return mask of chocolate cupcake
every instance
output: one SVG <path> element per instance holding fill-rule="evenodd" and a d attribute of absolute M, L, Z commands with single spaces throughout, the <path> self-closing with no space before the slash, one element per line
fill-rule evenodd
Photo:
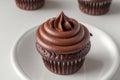
<path fill-rule="evenodd" d="M 109 11 L 111 3 L 112 3 L 112 0 L 78 0 L 80 10 L 83 12 L 87 14 L 94 15 L 101 15 L 105 14 Z"/>
<path fill-rule="evenodd" d="M 17 6 L 22 9 L 27 10 L 35 10 L 40 8 L 44 5 L 45 1 L 46 0 L 15 0 Z"/>
<path fill-rule="evenodd" d="M 52 18 L 46 21 L 46 22 L 39 26 L 36 32 L 36 47 L 39 53 L 42 55 L 43 61 L 45 65 L 48 69 L 54 73 L 59 74 L 65 75 L 74 73 L 75 72 L 79 70 L 83 64 L 85 59 L 85 57 L 88 53 L 90 49 L 91 45 L 90 40 L 90 34 L 87 28 L 83 25 L 79 23 L 75 20 L 66 16 L 65 16 L 63 12 L 61 12 L 58 17 Z"/>

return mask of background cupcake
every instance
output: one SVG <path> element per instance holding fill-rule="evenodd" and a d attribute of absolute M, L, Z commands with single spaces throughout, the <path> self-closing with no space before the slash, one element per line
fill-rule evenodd
<path fill-rule="evenodd" d="M 38 51 L 42 56 L 45 66 L 51 71 L 57 74 L 61 74 L 63 75 L 67 74 L 71 74 L 79 70 L 83 64 L 85 59 L 85 57 L 88 53 L 90 49 L 91 45 L 90 40 L 90 34 L 87 28 L 81 24 L 79 23 L 75 20 L 66 16 L 65 16 L 63 12 L 62 11 L 58 17 L 52 18 L 46 21 L 46 22 L 39 26 L 36 32 L 36 47 Z"/>
<path fill-rule="evenodd" d="M 85 13 L 87 14 L 94 15 L 102 15 L 108 12 L 109 11 L 112 0 L 78 0 L 80 10 Z"/>
<path fill-rule="evenodd" d="M 14 0 L 16 1 L 16 5 L 20 8 L 26 10 L 35 10 L 40 8 L 44 5 L 45 1 L 46 0 Z"/>

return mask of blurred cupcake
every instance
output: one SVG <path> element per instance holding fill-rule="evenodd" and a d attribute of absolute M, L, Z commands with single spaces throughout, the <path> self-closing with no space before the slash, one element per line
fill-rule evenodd
<path fill-rule="evenodd" d="M 40 8 L 44 5 L 45 1 L 46 0 L 14 0 L 16 1 L 16 5 L 20 8 L 26 10 L 35 10 Z"/>
<path fill-rule="evenodd" d="M 105 14 L 109 11 L 111 3 L 112 3 L 112 0 L 78 0 L 80 10 L 83 12 L 87 14 L 94 15 L 101 15 Z"/>
<path fill-rule="evenodd" d="M 47 68 L 54 73 L 59 74 L 65 75 L 74 73 L 75 72 L 79 70 L 82 66 L 84 62 L 85 58 L 85 57 L 88 53 L 90 49 L 91 45 L 90 40 L 90 34 L 87 28 L 83 25 L 79 23 L 75 20 L 66 16 L 65 16 L 63 12 L 61 12 L 58 17 L 52 18 L 46 21 L 46 22 L 39 26 L 36 32 L 36 47 L 38 51 L 42 56 L 44 63 Z"/>

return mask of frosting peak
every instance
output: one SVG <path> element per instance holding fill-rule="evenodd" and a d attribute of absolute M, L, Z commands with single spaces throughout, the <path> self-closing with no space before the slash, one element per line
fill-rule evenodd
<path fill-rule="evenodd" d="M 62 11 L 57 18 L 56 16 L 56 18 L 54 22 L 54 26 L 55 30 L 62 31 L 68 31 L 73 30 L 74 26 L 75 25 L 71 22 L 70 18 L 69 18 L 66 16 L 65 15 Z"/>

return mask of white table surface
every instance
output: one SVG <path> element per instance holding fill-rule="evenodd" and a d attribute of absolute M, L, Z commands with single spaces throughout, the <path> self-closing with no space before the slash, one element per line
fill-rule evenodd
<path fill-rule="evenodd" d="M 61 11 L 63 10 L 67 15 L 72 17 L 76 19 L 76 17 L 79 22 L 81 21 L 95 26 L 101 29 L 109 34 L 113 39 L 116 43 L 119 49 L 120 49 L 120 0 L 113 0 L 113 3 L 112 3 L 110 12 L 108 14 L 101 16 L 91 16 L 84 14 L 81 12 L 80 12 L 78 7 L 77 0 L 46 0 L 46 4 L 45 5 L 42 9 L 34 11 L 25 11 L 20 9 L 16 7 L 15 2 L 14 0 L 1 0 L 0 5 L 0 80 L 21 80 L 21 79 L 16 73 L 13 68 L 11 64 L 10 57 L 10 52 L 12 47 L 14 43 L 22 33 L 31 28 L 35 26 L 40 24 L 45 21 L 49 18 L 55 16 Z M 119 77 L 120 71 L 120 67 L 112 80 L 120 80 L 120 75 Z"/>

